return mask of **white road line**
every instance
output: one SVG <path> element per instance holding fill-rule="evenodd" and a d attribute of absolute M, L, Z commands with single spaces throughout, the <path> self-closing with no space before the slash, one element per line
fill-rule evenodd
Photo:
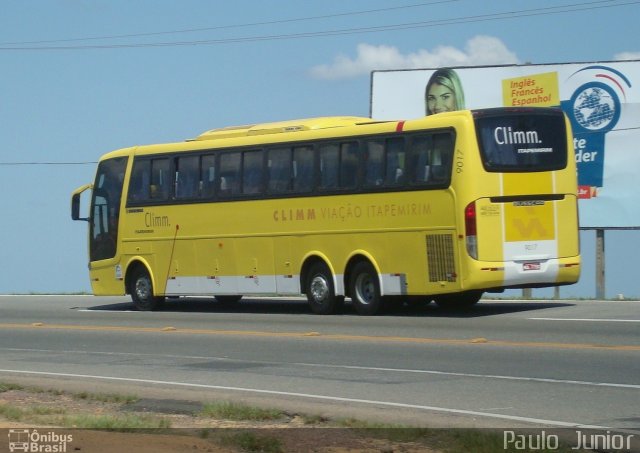
<path fill-rule="evenodd" d="M 640 384 L 628 384 L 567 380 L 548 378 L 525 377 L 498 375 L 438 371 L 430 370 L 400 369 L 373 367 L 350 366 L 344 365 L 326 365 L 303 363 L 297 365 L 351 369 L 373 371 L 384 371 L 395 372 L 414 373 L 463 377 L 493 379 L 519 381 L 535 382 L 589 386 L 636 389 L 640 390 Z"/>
<path fill-rule="evenodd" d="M 341 365 L 298 362 L 277 362 L 237 359 L 226 357 L 153 354 L 121 352 L 111 352 L 68 350 L 63 353 L 77 354 L 134 357 L 150 357 L 174 359 L 202 360 L 228 362 L 239 362 L 270 366 L 296 366 L 320 368 L 343 369 L 400 373 L 406 373 L 474 378 L 546 383 L 557 384 L 603 387 L 633 389 L 640 390 L 640 384 L 630 384 L 573 380 L 546 378 L 499 375 L 454 372 L 431 370 L 373 367 L 350 365 Z M 43 349 L 0 348 L 0 350 L 16 352 L 34 352 L 50 354 L 62 351 Z"/>
<path fill-rule="evenodd" d="M 249 388 L 201 384 L 133 378 L 65 373 L 42 372 L 23 370 L 16 370 L 0 369 L 1 373 L 9 373 L 76 378 L 104 380 L 162 385 L 232 391 L 245 392 L 261 394 L 300 397 L 310 399 L 354 403 L 401 408 L 434 411 L 456 414 L 477 416 L 544 425 L 574 428 L 603 429 L 613 429 L 604 426 L 588 425 L 576 422 L 568 422 L 527 417 L 515 416 L 485 412 L 421 405 L 363 399 L 301 393 Z"/>
<path fill-rule="evenodd" d="M 611 322 L 636 323 L 640 323 L 640 319 L 617 319 L 595 318 L 555 318 L 537 317 L 527 318 L 527 319 L 532 320 L 557 321 L 562 321 L 585 322 Z"/>

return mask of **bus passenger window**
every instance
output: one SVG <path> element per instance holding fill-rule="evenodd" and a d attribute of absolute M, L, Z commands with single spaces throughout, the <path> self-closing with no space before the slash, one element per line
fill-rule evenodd
<path fill-rule="evenodd" d="M 144 160 L 136 159 L 134 163 L 130 180 L 128 194 L 128 202 L 136 202 L 149 199 L 150 195 L 149 191 L 150 187 L 150 160 Z"/>
<path fill-rule="evenodd" d="M 313 148 L 309 146 L 305 146 L 303 147 L 298 147 L 294 149 L 293 166 L 293 188 L 295 192 L 310 192 L 313 188 L 314 179 L 313 178 L 314 171 Z"/>
<path fill-rule="evenodd" d="M 400 185 L 404 184 L 406 180 L 405 171 L 405 167 L 406 163 L 404 147 L 404 140 L 400 138 L 395 138 L 393 139 L 388 139 L 386 143 L 386 173 L 385 184 L 389 186 Z"/>
<path fill-rule="evenodd" d="M 263 172 L 262 151 L 250 151 L 248 152 L 244 152 L 243 167 L 243 188 L 242 192 L 245 194 L 256 194 L 261 192 L 262 186 Z"/>
<path fill-rule="evenodd" d="M 220 155 L 220 182 L 219 193 L 223 196 L 228 196 L 240 193 L 240 185 L 241 155 L 238 151 L 233 153 L 225 153 Z"/>
<path fill-rule="evenodd" d="M 199 156 L 189 156 L 176 159 L 176 166 L 175 195 L 177 199 L 183 199 L 197 197 L 199 194 L 200 177 L 199 164 Z"/>
<path fill-rule="evenodd" d="M 268 151 L 268 191 L 271 193 L 285 193 L 290 190 L 291 174 L 291 152 L 290 148 L 282 148 L 278 149 L 272 149 Z"/>
<path fill-rule="evenodd" d="M 320 174 L 319 189 L 332 190 L 338 187 L 339 154 L 339 146 L 336 144 L 329 144 L 319 146 L 319 154 L 320 160 L 319 164 Z"/>
<path fill-rule="evenodd" d="M 212 198 L 215 194 L 215 179 L 216 175 L 215 166 L 215 155 L 206 155 L 202 157 L 201 182 L 201 196 L 204 198 Z"/>
<path fill-rule="evenodd" d="M 431 178 L 431 161 L 430 156 L 433 145 L 432 135 L 425 135 L 423 136 L 413 137 L 411 143 L 412 169 L 411 182 L 415 184 L 424 184 L 429 182 Z"/>
<path fill-rule="evenodd" d="M 351 143 L 347 143 L 341 144 L 340 179 L 340 188 L 344 189 L 355 188 L 357 184 L 358 172 L 358 144 L 353 142 Z"/>
<path fill-rule="evenodd" d="M 170 192 L 172 179 L 169 172 L 170 162 L 168 158 L 162 158 L 160 159 L 155 159 L 151 160 L 151 175 L 150 198 L 153 200 L 167 200 L 169 196 Z"/>
<path fill-rule="evenodd" d="M 372 187 L 381 186 L 384 182 L 384 142 L 381 140 L 370 140 L 365 143 L 366 148 L 364 156 L 364 184 L 368 187 Z"/>
<path fill-rule="evenodd" d="M 433 149 L 431 157 L 432 172 L 434 179 L 438 182 L 443 182 L 447 180 L 450 172 L 450 164 L 452 160 L 453 150 L 453 142 L 450 134 L 437 134 L 433 136 Z"/>

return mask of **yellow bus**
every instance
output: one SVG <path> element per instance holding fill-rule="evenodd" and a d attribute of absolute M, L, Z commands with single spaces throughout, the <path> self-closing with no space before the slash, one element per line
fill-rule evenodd
<path fill-rule="evenodd" d="M 230 304 L 247 295 L 305 295 L 314 314 L 333 314 L 349 297 L 357 314 L 372 315 L 398 300 L 433 301 L 442 306 L 461 307 L 474 305 L 485 292 L 500 292 L 507 288 L 546 287 L 576 283 L 580 273 L 576 169 L 569 125 L 561 110 L 551 108 L 499 109 L 448 112 L 407 121 L 380 121 L 357 117 L 328 117 L 215 129 L 185 142 L 135 147 L 112 152 L 101 157 L 94 183 L 79 188 L 72 194 L 72 219 L 80 219 L 81 193 L 92 188 L 88 220 L 89 224 L 89 267 L 94 295 L 130 295 L 138 310 L 158 309 L 167 296 L 208 296 Z"/>

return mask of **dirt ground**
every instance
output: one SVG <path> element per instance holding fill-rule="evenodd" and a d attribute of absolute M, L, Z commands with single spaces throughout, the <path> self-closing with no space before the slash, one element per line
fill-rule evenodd
<path fill-rule="evenodd" d="M 8 390 L 0 394 L 0 407 L 9 408 L 13 407 L 30 412 L 29 418 L 19 422 L 10 420 L 6 412 L 0 412 L 0 428 L 8 436 L 0 439 L 0 452 L 10 452 L 12 440 L 24 441 L 24 436 L 32 436 L 31 440 L 39 438 L 39 451 L 100 453 L 123 452 L 153 453 L 160 452 L 238 452 L 243 451 L 340 453 L 351 452 L 417 452 L 434 453 L 439 452 L 417 441 L 393 440 L 367 430 L 332 427 L 329 421 L 320 419 L 310 422 L 308 418 L 294 414 L 286 414 L 278 420 L 265 422 L 233 421 L 196 416 L 187 402 L 170 402 L 166 404 L 142 400 L 132 403 L 113 403 L 52 392 L 33 392 L 22 390 Z M 136 430 L 127 433 L 120 430 L 98 430 L 61 427 L 60 416 L 70 418 L 83 415 L 122 416 L 134 416 L 162 419 L 170 429 Z M 18 444 L 13 444 L 14 451 L 22 451 Z"/>

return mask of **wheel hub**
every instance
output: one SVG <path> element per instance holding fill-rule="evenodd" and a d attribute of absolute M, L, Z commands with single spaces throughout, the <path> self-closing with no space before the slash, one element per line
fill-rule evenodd
<path fill-rule="evenodd" d="M 325 300 L 329 293 L 329 286 L 327 280 L 322 276 L 318 275 L 313 278 L 310 287 L 312 297 L 314 300 L 319 302 Z"/>
<path fill-rule="evenodd" d="M 141 300 L 145 300 L 149 298 L 151 290 L 151 286 L 149 281 L 145 279 L 138 279 L 136 283 L 135 289 L 137 297 Z"/>
<path fill-rule="evenodd" d="M 375 296 L 375 287 L 374 283 L 368 275 L 362 274 L 357 277 L 355 287 L 356 295 L 359 301 L 364 304 L 368 304 L 372 302 Z"/>

